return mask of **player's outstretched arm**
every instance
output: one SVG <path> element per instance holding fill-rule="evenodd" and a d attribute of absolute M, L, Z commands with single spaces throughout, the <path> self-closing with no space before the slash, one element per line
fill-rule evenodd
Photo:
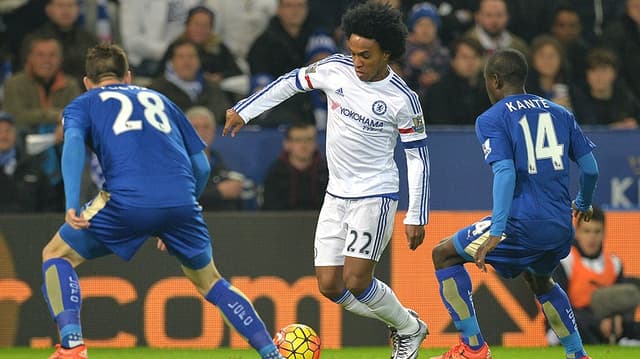
<path fill-rule="evenodd" d="M 599 173 L 597 162 L 592 152 L 589 152 L 576 161 L 580 169 L 580 189 L 575 199 L 572 203 L 573 216 L 578 220 L 590 221 L 593 211 L 593 210 L 591 205 Z"/>
<path fill-rule="evenodd" d="M 227 109 L 226 114 L 226 118 L 225 125 L 222 132 L 222 135 L 225 136 L 231 131 L 231 137 L 235 137 L 236 133 L 245 125 L 245 123 L 241 116 L 233 109 Z"/>

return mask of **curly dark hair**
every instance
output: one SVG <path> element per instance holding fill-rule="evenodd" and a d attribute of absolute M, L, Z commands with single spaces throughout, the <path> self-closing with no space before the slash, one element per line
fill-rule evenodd
<path fill-rule="evenodd" d="M 369 1 L 353 7 L 346 11 L 342 18 L 342 27 L 347 38 L 349 38 L 352 34 L 356 34 L 362 37 L 375 40 L 383 51 L 389 54 L 391 60 L 399 59 L 404 54 L 407 35 L 408 31 L 402 19 L 402 14 L 387 3 L 383 4 L 375 1 Z"/>

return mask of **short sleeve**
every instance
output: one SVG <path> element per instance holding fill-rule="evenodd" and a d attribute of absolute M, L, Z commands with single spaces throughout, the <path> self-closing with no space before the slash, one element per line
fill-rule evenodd
<path fill-rule="evenodd" d="M 476 125 L 476 134 L 483 150 L 485 161 L 488 165 L 494 162 L 507 159 L 513 159 L 513 153 L 508 136 L 504 127 L 504 122 L 486 114 L 477 118 Z"/>

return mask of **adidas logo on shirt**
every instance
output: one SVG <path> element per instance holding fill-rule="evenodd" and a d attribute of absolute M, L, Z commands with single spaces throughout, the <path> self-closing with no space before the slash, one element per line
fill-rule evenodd
<path fill-rule="evenodd" d="M 344 96 L 343 90 L 344 89 L 340 88 L 336 90 L 335 93 L 341 96 Z"/>

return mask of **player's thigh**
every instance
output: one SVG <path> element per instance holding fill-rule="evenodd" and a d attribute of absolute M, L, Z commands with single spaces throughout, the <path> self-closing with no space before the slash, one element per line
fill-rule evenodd
<path fill-rule="evenodd" d="M 190 205 L 167 209 L 168 215 L 163 231 L 156 234 L 164 241 L 168 251 L 179 259 L 182 265 L 191 270 L 197 270 L 204 268 L 212 262 L 212 248 L 210 235 L 206 224 L 202 215 L 201 208 L 196 205 Z"/>
<path fill-rule="evenodd" d="M 324 200 L 319 216 L 316 228 L 314 244 L 314 263 L 316 267 L 329 266 L 342 266 L 344 263 L 344 257 L 342 251 L 345 245 L 346 232 L 345 213 L 348 200 L 334 197 L 326 193 Z"/>
<path fill-rule="evenodd" d="M 87 258 L 80 254 L 74 247 L 81 248 L 88 248 L 87 244 L 92 243 L 99 245 L 94 239 L 87 236 L 88 232 L 78 231 L 78 234 L 86 239 L 86 241 L 83 246 L 73 246 L 63 239 L 58 230 L 45 247 L 43 251 L 43 262 L 55 258 L 65 258 L 75 267 L 84 262 Z M 81 251 L 88 257 L 91 257 L 85 251 Z"/>
<path fill-rule="evenodd" d="M 372 197 L 368 198 L 360 199 L 350 201 L 346 212 L 347 234 L 345 246 L 342 252 L 344 256 L 370 260 L 375 262 L 379 261 L 382 254 L 391 239 L 397 206 L 397 201 L 386 197 Z"/>
<path fill-rule="evenodd" d="M 89 228 L 85 230 L 102 246 L 125 260 L 129 260 L 149 237 L 154 235 L 166 222 L 168 214 L 165 209 L 129 207 L 115 202 L 107 192 L 101 191 L 96 197 L 84 207 L 82 214 L 90 223 Z M 92 257 L 106 254 L 101 252 Z M 63 239 L 68 240 L 63 231 Z"/>
<path fill-rule="evenodd" d="M 528 269 L 534 276 L 543 277 L 551 277 L 554 271 L 559 264 L 561 260 L 569 254 L 571 247 L 570 241 L 554 250 L 542 251 L 532 254 L 536 256 L 529 265 Z"/>

